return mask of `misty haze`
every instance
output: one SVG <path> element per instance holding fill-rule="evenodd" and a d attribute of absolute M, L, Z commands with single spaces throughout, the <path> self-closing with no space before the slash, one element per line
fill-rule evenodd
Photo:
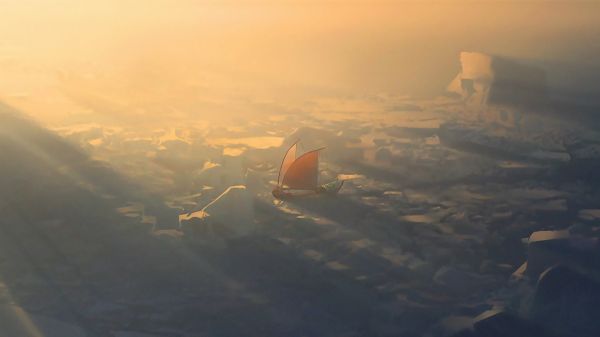
<path fill-rule="evenodd" d="M 0 2 L 0 337 L 144 337 L 257 336 L 591 337 L 600 334 L 600 138 L 600 3 L 580 1 L 303 1 L 28 0 Z"/>

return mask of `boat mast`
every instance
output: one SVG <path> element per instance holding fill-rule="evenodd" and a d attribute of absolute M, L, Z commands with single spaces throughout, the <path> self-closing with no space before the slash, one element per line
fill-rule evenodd
<path fill-rule="evenodd" d="M 282 187 L 281 185 L 282 181 L 281 176 L 281 171 L 286 158 L 291 149 L 298 144 L 300 140 L 298 139 L 289 147 L 284 156 L 282 159 L 280 166 L 280 169 L 278 173 L 277 185 L 280 189 Z M 296 154 L 294 159 L 294 161 L 297 157 Z"/>

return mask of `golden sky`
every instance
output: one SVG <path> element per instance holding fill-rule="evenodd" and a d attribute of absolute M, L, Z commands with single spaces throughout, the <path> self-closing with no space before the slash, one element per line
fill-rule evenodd
<path fill-rule="evenodd" d="M 210 111 L 228 111 L 233 114 L 256 113 L 243 102 L 276 102 L 283 105 L 315 96 L 360 95 L 375 93 L 424 94 L 443 88 L 458 69 L 458 52 L 465 50 L 490 52 L 514 57 L 563 61 L 596 63 L 596 55 L 600 55 L 600 4 L 583 2 L 413 1 L 141 1 L 125 0 L 86 1 L 64 0 L 55 1 L 37 0 L 12 1 L 0 0 L 0 31 L 2 35 L 0 42 L 0 99 L 23 108 L 46 122 L 62 122 L 75 115 L 106 116 L 111 120 L 146 114 L 157 116 L 193 115 L 199 118 L 210 116 Z"/>

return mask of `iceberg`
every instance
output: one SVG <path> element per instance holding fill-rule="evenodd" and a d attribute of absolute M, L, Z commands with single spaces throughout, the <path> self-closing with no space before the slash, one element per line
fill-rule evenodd
<path fill-rule="evenodd" d="M 535 66 L 522 64 L 506 58 L 477 52 L 460 52 L 461 70 L 448 86 L 447 90 L 461 95 L 465 102 L 474 105 L 485 105 L 530 106 L 537 106 L 541 103 L 545 102 L 547 94 L 546 74 L 544 70 Z"/>
<path fill-rule="evenodd" d="M 253 200 L 251 195 L 244 185 L 235 185 L 228 188 L 220 195 L 199 211 L 179 215 L 180 227 L 184 230 L 190 230 L 197 233 L 200 226 L 202 234 L 210 236 L 215 235 L 230 237 L 241 237 L 249 235 L 255 231 L 254 212 Z"/>

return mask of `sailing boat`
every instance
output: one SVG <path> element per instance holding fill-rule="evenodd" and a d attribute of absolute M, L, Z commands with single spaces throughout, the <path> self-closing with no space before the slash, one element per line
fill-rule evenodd
<path fill-rule="evenodd" d="M 319 175 L 318 164 L 320 151 L 325 148 L 316 149 L 297 156 L 298 150 L 298 140 L 288 149 L 282 161 L 279 172 L 277 186 L 272 192 L 273 196 L 278 199 L 323 194 L 337 194 L 343 185 L 343 180 L 335 180 L 326 184 L 319 185 L 318 181 Z"/>

